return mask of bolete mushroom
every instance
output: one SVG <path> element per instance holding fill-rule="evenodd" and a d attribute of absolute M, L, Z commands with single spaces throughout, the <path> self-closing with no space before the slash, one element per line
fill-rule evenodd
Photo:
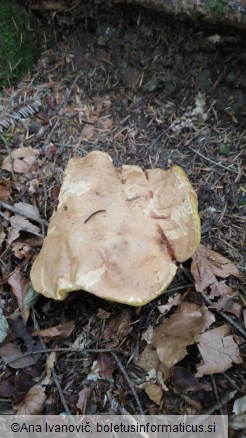
<path fill-rule="evenodd" d="M 136 306 L 143 305 L 154 299 L 166 289 L 174 277 L 177 269 L 176 261 L 182 262 L 188 259 L 198 246 L 200 239 L 200 222 L 197 209 L 197 197 L 184 171 L 177 165 L 168 170 L 156 169 L 142 170 L 139 166 L 127 165 L 115 168 L 109 155 L 99 151 L 93 151 L 83 158 L 72 158 L 68 164 L 59 197 L 59 204 L 50 221 L 47 235 L 40 253 L 34 262 L 31 272 L 31 279 L 34 289 L 47 297 L 62 301 L 70 291 L 83 290 L 109 300 Z"/>

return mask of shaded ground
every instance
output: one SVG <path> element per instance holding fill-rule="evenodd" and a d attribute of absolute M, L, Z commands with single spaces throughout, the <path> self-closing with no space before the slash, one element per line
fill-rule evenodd
<path fill-rule="evenodd" d="M 56 205 L 64 169 L 69 158 L 75 155 L 83 156 L 95 148 L 108 152 L 116 164 L 137 164 L 143 167 L 168 167 L 175 163 L 185 169 L 197 192 L 202 223 L 202 243 L 221 253 L 236 264 L 242 275 L 241 280 L 230 279 L 229 283 L 235 293 L 229 304 L 238 303 L 237 310 L 230 315 L 233 321 L 243 326 L 242 305 L 245 309 L 245 202 L 246 190 L 244 173 L 246 133 L 246 52 L 245 35 L 228 30 L 192 27 L 190 23 L 180 23 L 148 11 L 118 7 L 90 19 L 85 29 L 75 21 L 74 31 L 57 40 L 54 47 L 45 51 L 29 77 L 24 78 L 17 88 L 6 90 L 1 100 L 2 109 L 1 120 L 11 120 L 11 113 L 26 108 L 20 120 L 7 130 L 3 127 L 1 139 L 1 159 L 7 157 L 10 152 L 22 146 L 30 146 L 39 152 L 31 170 L 20 173 L 1 171 L 1 182 L 10 193 L 1 198 L 11 204 L 22 202 L 38 206 L 42 218 L 48 219 Z M 203 297 L 194 290 L 189 261 L 179 271 L 175 280 L 167 292 L 157 300 L 140 309 L 109 303 L 84 293 L 74 293 L 61 303 L 53 302 L 40 298 L 26 328 L 22 322 L 13 322 L 9 341 L 18 338 L 23 352 L 34 347 L 31 334 L 36 321 L 41 329 L 74 320 L 75 328 L 71 335 L 51 339 L 42 348 L 65 348 L 73 346 L 94 349 L 120 347 L 118 359 L 128 377 L 128 382 L 117 361 L 110 353 L 59 353 L 55 361 L 59 385 L 53 379 L 46 387 L 46 400 L 40 401 L 41 411 L 48 413 L 72 412 L 105 413 L 139 413 L 139 403 L 146 414 L 203 413 L 210 409 L 214 413 L 232 413 L 230 395 L 233 390 L 237 391 L 231 398 L 240 398 L 245 392 L 245 367 L 237 364 L 224 373 L 201 377 L 201 384 L 210 383 L 210 389 L 186 390 L 182 376 L 181 383 L 169 376 L 165 382 L 163 396 L 158 404 L 149 398 L 142 385 L 146 380 L 146 373 L 136 365 L 144 344 L 140 337 L 150 325 L 155 326 L 162 319 L 157 306 L 167 302 L 168 297 L 177 292 L 188 302 L 203 304 Z M 5 316 L 12 315 L 18 306 L 7 280 L 17 267 L 28 279 L 33 258 L 42 243 L 42 237 L 21 231 L 19 250 L 6 235 L 9 224 L 4 218 L 0 230 L 3 242 L 1 257 L 2 266 L 1 299 Z M 39 381 L 44 370 L 45 356 L 41 355 L 30 367 L 8 368 L 3 369 L 0 408 L 2 413 L 12 412 L 13 406 L 22 401 L 30 387 Z M 194 375 L 196 366 L 201 360 L 197 347 L 191 346 L 186 357 L 178 364 Z M 224 320 L 217 312 L 215 326 L 219 326 Z M 110 320 L 117 320 L 114 329 L 109 329 Z M 245 355 L 245 342 L 241 347 L 241 357 Z M 239 334 L 232 323 L 232 334 Z M 1 212 L 9 217 L 2 204 Z M 226 315 L 230 311 L 227 301 Z M 133 392 L 130 382 L 138 393 Z"/>

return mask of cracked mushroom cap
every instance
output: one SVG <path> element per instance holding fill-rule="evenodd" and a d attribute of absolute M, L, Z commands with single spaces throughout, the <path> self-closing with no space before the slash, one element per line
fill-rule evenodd
<path fill-rule="evenodd" d="M 156 169 L 142 170 L 139 166 L 125 165 L 119 168 L 115 168 L 109 155 L 96 150 L 83 158 L 72 158 L 68 164 L 59 197 L 59 204 L 50 221 L 47 235 L 40 253 L 34 262 L 31 272 L 31 279 L 34 289 L 47 297 L 63 301 L 69 292 L 77 290 L 86 291 L 105 299 L 137 306 L 146 304 L 164 291 L 176 275 L 176 261 L 183 262 L 191 256 L 200 242 L 200 222 L 197 210 L 197 197 L 184 171 L 177 165 L 168 170 Z"/>

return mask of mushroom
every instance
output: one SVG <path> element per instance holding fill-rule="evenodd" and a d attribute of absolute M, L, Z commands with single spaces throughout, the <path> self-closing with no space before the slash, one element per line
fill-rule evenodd
<path fill-rule="evenodd" d="M 176 262 L 183 262 L 191 256 L 200 243 L 200 222 L 197 209 L 197 197 L 185 173 L 178 165 L 167 170 L 157 169 L 142 170 L 139 166 L 127 165 L 115 168 L 109 155 L 99 151 L 93 151 L 83 158 L 77 157 L 71 159 L 67 166 L 59 197 L 58 209 L 52 215 L 42 249 L 33 264 L 31 271 L 31 279 L 34 289 L 47 297 L 62 300 L 72 291 L 79 290 L 86 291 L 105 299 L 137 306 L 144 305 L 162 293 L 174 278 L 177 268 Z"/>

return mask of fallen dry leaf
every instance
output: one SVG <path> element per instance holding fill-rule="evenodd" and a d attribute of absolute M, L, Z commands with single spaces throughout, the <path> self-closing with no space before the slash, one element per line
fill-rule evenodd
<path fill-rule="evenodd" d="M 147 345 L 141 354 L 138 362 L 137 365 L 144 370 L 148 374 L 150 378 L 157 378 L 159 374 L 160 375 L 162 376 L 161 379 L 163 381 L 167 380 L 169 377 L 169 369 L 162 363 L 161 362 L 158 355 L 156 351 L 152 346 L 148 345 Z"/>
<path fill-rule="evenodd" d="M 180 304 L 182 300 L 182 297 L 180 293 L 176 293 L 174 294 L 168 298 L 168 300 L 167 304 L 159 306 L 158 307 L 159 312 L 164 315 L 169 312 L 170 309 L 174 306 L 176 306 Z"/>
<path fill-rule="evenodd" d="M 22 353 L 20 346 L 15 342 L 11 342 L 9 343 L 4 345 L 0 347 L 0 355 L 2 359 L 5 363 L 7 363 L 18 357 L 19 357 L 18 359 L 8 365 L 12 368 L 17 369 L 24 368 L 32 365 L 36 363 L 37 359 L 36 355 L 32 355 L 23 357 L 20 357 Z"/>
<path fill-rule="evenodd" d="M 17 269 L 16 270 L 10 277 L 9 276 L 8 283 L 11 287 L 12 291 L 16 298 L 18 305 L 24 324 L 26 324 L 27 321 L 30 313 L 30 311 L 25 305 L 25 301 L 29 290 L 30 284 L 30 280 L 27 279 L 22 272 Z"/>
<path fill-rule="evenodd" d="M 233 297 L 230 296 L 232 295 L 223 295 L 225 296 L 221 296 L 216 302 L 213 302 L 213 308 L 217 309 L 217 311 L 219 311 L 223 310 L 230 313 L 234 314 L 237 318 L 240 318 L 241 310 L 241 305 L 233 301 Z"/>
<path fill-rule="evenodd" d="M 13 274 L 9 277 L 8 282 L 8 283 L 11 287 L 12 291 L 16 298 L 21 313 L 24 309 L 23 305 L 29 289 L 30 281 L 24 275 L 20 270 L 15 270 Z M 26 311 L 24 320 L 26 321 L 29 315 L 29 311 Z"/>
<path fill-rule="evenodd" d="M 181 366 L 175 366 L 171 369 L 170 373 L 171 381 L 177 391 L 184 393 L 192 391 L 192 392 L 204 390 L 209 391 L 211 390 L 211 384 L 207 383 L 208 384 L 203 384 L 199 382 L 191 372 L 187 369 Z"/>
<path fill-rule="evenodd" d="M 225 371 L 231 367 L 234 363 L 238 364 L 242 363 L 242 359 L 241 359 L 238 346 L 234 340 L 232 335 L 229 335 L 230 331 L 230 326 L 226 324 L 208 331 L 196 337 L 196 341 L 198 344 L 199 351 L 203 358 L 203 363 L 197 366 L 197 370 L 196 377 L 201 377 L 204 375 L 208 375 L 216 373 L 220 373 Z"/>
<path fill-rule="evenodd" d="M 6 201 L 8 200 L 10 195 L 10 191 L 8 187 L 6 185 L 2 184 L 0 184 L 0 200 L 2 201 Z"/>
<path fill-rule="evenodd" d="M 25 214 L 30 215 L 30 218 L 34 217 L 32 218 L 40 219 L 40 214 L 38 209 L 37 206 L 31 204 L 20 202 L 14 204 L 14 208 L 16 208 L 21 215 L 21 211 L 22 212 Z"/>
<path fill-rule="evenodd" d="M 39 227 L 33 224 L 27 219 L 20 215 L 14 214 L 16 215 L 11 216 L 10 221 L 11 226 L 15 229 L 17 233 L 22 230 L 33 234 L 39 234 L 40 230 Z M 19 234 L 16 236 L 19 237 Z"/>
<path fill-rule="evenodd" d="M 223 281 L 218 281 L 215 277 L 215 281 L 214 283 L 210 285 L 210 291 L 208 295 L 210 299 L 213 299 L 220 296 L 222 297 L 226 295 L 233 295 L 233 290 Z"/>
<path fill-rule="evenodd" d="M 30 147 L 22 147 L 17 149 L 16 149 L 10 153 L 10 156 L 7 156 L 4 160 L 2 165 L 2 169 L 7 171 L 12 172 L 12 170 L 17 173 L 24 173 L 28 172 L 35 161 L 36 158 L 38 154 L 38 151 Z"/>
<path fill-rule="evenodd" d="M 108 319 L 111 315 L 112 314 L 108 312 L 103 309 L 99 308 L 97 311 L 97 316 L 100 320 L 104 320 Z"/>
<path fill-rule="evenodd" d="M 18 230 L 14 228 L 9 227 L 7 231 L 8 231 L 8 236 L 6 240 L 9 245 L 17 239 L 19 238 L 20 234 L 19 230 Z"/>
<path fill-rule="evenodd" d="M 162 400 L 163 392 L 164 392 L 162 388 L 158 385 L 153 382 L 146 382 L 143 386 L 144 389 L 146 393 L 150 399 L 151 400 L 158 405 L 160 405 Z"/>
<path fill-rule="evenodd" d="M 16 415 L 37 415 L 42 413 L 46 399 L 45 391 L 44 387 L 40 384 L 37 384 L 30 388 L 23 401 L 15 405 L 14 408 L 16 411 Z"/>
<path fill-rule="evenodd" d="M 148 372 L 153 369 L 157 370 L 160 364 L 160 360 L 158 355 L 156 351 L 152 346 L 148 345 L 147 345 L 141 354 L 140 357 L 139 361 L 137 365 L 142 368 L 145 372 Z"/>
<path fill-rule="evenodd" d="M 103 335 L 103 339 L 108 342 L 107 343 L 107 348 L 112 348 L 118 345 L 125 337 L 131 333 L 132 329 L 131 325 L 130 325 L 132 322 L 131 315 L 130 311 L 126 310 L 124 310 L 117 316 L 111 320 L 110 320 L 106 329 Z"/>
<path fill-rule="evenodd" d="M 45 342 L 56 339 L 61 339 L 66 338 L 70 336 L 75 327 L 75 325 L 74 321 L 70 321 L 65 323 L 56 326 L 41 330 L 34 330 L 33 332 L 33 336 L 41 336 L 44 338 Z"/>
<path fill-rule="evenodd" d="M 235 265 L 226 258 L 216 252 L 209 249 L 202 245 L 201 244 L 192 256 L 191 272 L 195 280 L 196 291 L 203 292 L 209 287 L 213 286 L 215 290 L 212 292 L 214 296 L 224 294 L 225 292 L 224 284 L 220 282 L 216 279 L 216 275 L 221 278 L 226 278 L 230 275 L 234 276 L 239 277 L 239 272 Z M 226 292 L 228 295 L 228 290 Z"/>
<path fill-rule="evenodd" d="M 86 412 L 86 409 L 88 401 L 88 399 L 91 393 L 91 389 L 86 386 L 78 393 L 79 397 L 78 401 L 76 405 L 77 407 L 80 411 L 83 416 Z"/>
<path fill-rule="evenodd" d="M 164 320 L 154 331 L 153 345 L 156 349 L 160 360 L 169 368 L 175 365 L 187 355 L 186 347 L 193 344 L 195 342 L 195 338 L 213 323 L 215 319 L 213 314 L 204 306 L 204 308 L 193 303 L 183 302 L 178 308 L 176 312 L 168 319 Z"/>

